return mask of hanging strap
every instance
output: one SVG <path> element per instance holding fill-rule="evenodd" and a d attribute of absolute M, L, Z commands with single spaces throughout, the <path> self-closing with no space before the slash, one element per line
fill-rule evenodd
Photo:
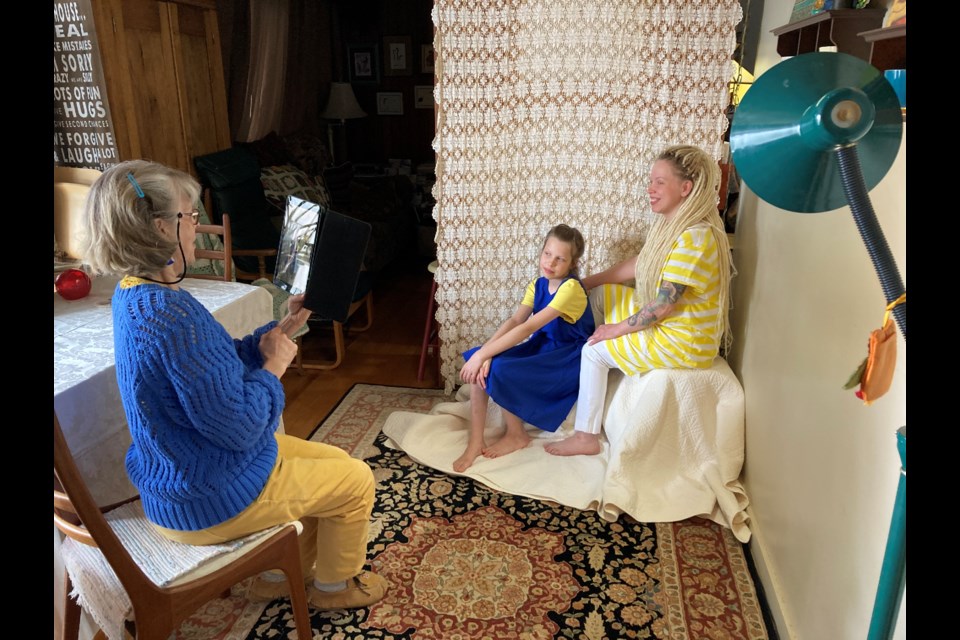
<path fill-rule="evenodd" d="M 906 292 L 905 292 L 893 301 L 887 305 L 883 320 L 883 326 L 886 326 L 889 320 L 889 317 L 895 307 L 906 302 Z"/>

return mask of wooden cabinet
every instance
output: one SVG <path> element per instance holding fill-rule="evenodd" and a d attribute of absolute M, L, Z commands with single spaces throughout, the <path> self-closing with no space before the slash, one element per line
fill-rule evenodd
<path fill-rule="evenodd" d="M 879 28 L 882 23 L 885 9 L 837 9 L 822 12 L 772 30 L 777 39 L 777 51 L 780 56 L 793 56 L 816 51 L 825 46 L 836 46 L 838 52 L 846 53 L 865 60 L 870 58 L 871 44 L 859 35 L 863 32 Z"/>
<path fill-rule="evenodd" d="M 115 133 L 121 159 L 146 158 L 193 173 L 192 157 L 231 147 L 216 6 L 216 0 L 92 0 Z"/>

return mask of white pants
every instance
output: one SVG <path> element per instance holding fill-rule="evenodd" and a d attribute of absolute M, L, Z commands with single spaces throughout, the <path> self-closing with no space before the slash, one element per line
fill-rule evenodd
<path fill-rule="evenodd" d="M 582 350 L 580 369 L 580 385 L 576 411 L 575 430 L 598 435 L 601 431 L 609 373 L 610 369 L 620 369 L 608 349 L 606 340 L 592 345 L 585 344 Z"/>

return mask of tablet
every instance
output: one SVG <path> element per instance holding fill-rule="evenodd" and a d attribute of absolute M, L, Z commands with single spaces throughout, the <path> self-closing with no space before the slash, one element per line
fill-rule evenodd
<path fill-rule="evenodd" d="M 367 223 L 328 209 L 321 205 L 290 195 L 287 199 L 276 264 L 274 283 L 292 295 L 305 294 L 304 306 L 320 318 L 343 322 L 347 319 L 372 227 Z"/>

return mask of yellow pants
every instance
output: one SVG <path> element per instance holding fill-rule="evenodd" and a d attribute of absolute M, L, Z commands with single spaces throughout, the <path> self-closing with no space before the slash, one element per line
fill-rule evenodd
<path fill-rule="evenodd" d="M 263 490 L 254 502 L 239 514 L 220 524 L 199 531 L 179 531 L 157 527 L 161 534 L 175 541 L 194 545 L 217 544 L 238 538 L 282 523 L 300 520 L 305 528 L 299 537 L 304 578 L 308 580 L 312 576 L 321 583 L 333 583 L 345 580 L 360 573 L 365 562 L 370 518 L 375 499 L 373 473 L 365 462 L 352 458 L 343 450 L 326 444 L 310 442 L 292 436 L 277 434 L 278 458 Z"/>

